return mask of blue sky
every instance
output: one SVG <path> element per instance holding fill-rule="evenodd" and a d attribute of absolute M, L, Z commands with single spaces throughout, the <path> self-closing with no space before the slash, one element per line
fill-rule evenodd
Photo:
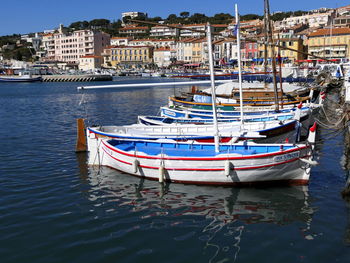
<path fill-rule="evenodd" d="M 158 16 L 165 18 L 170 14 L 178 14 L 183 11 L 187 11 L 191 13 L 203 13 L 210 16 L 220 12 L 234 14 L 234 4 L 237 3 L 241 14 L 253 13 L 262 14 L 263 10 L 263 0 L 236 0 L 232 1 L 226 0 L 176 0 L 172 1 L 160 0 L 67 0 L 24 0 L 8 1 L 2 0 L 0 7 L 1 12 L 0 19 L 0 36 L 17 33 L 21 34 L 32 32 L 39 32 L 44 30 L 57 28 L 60 23 L 68 26 L 72 22 L 83 20 L 90 20 L 98 18 L 103 18 L 111 20 L 116 20 L 120 18 L 122 12 L 133 11 L 147 12 L 151 17 Z M 280 11 L 310 10 L 322 7 L 330 7 L 332 8 L 344 6 L 349 4 L 349 0 L 270 0 L 270 6 L 271 12 Z"/>

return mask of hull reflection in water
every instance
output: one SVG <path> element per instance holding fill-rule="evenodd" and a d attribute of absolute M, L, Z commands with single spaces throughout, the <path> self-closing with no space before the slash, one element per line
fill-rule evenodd
<path fill-rule="evenodd" d="M 310 228 L 314 211 L 309 205 L 307 186 L 260 188 L 234 188 L 172 184 L 161 184 L 120 173 L 106 167 L 88 167 L 88 175 L 83 178 L 91 189 L 86 194 L 96 209 L 105 209 L 109 214 L 115 212 L 117 221 L 119 212 L 123 211 L 124 217 L 129 216 L 134 225 L 140 225 L 149 231 L 142 230 L 138 234 L 139 243 L 143 238 L 145 243 L 154 236 L 159 235 L 159 230 L 151 227 L 162 222 L 162 232 L 167 233 L 162 240 L 170 247 L 175 246 L 177 241 L 185 239 L 196 240 L 203 245 L 203 254 L 208 260 L 217 262 L 224 258 L 236 259 L 239 253 L 247 254 L 250 249 L 241 246 L 242 241 L 248 242 L 252 229 L 252 225 L 258 224 L 269 225 L 277 225 L 295 233 L 296 229 L 301 231 L 300 239 L 312 239 Z M 163 243 L 153 243 L 148 246 L 155 246 L 154 250 L 164 247 Z M 183 228 L 191 233 L 181 236 L 175 236 L 179 232 L 184 232 Z M 81 171 L 85 172 L 86 165 L 81 165 Z"/>

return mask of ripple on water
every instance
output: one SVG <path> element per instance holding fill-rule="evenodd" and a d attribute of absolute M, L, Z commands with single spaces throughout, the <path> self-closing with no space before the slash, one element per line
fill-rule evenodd
<path fill-rule="evenodd" d="M 339 161 L 343 153 L 343 135 L 325 139 L 318 147 L 319 165 L 312 169 L 310 187 L 294 187 L 258 189 L 252 188 L 237 188 L 203 187 L 174 184 L 161 186 L 157 183 L 129 176 L 107 168 L 98 169 L 86 167 L 86 155 L 76 155 L 74 151 L 76 118 L 88 115 L 90 123 L 118 125 L 134 123 L 138 115 L 155 115 L 167 101 L 167 97 L 174 94 L 174 87 L 161 89 L 109 90 L 87 91 L 83 94 L 76 91 L 77 83 L 40 83 L 31 85 L 4 84 L 0 88 L 0 121 L 5 128 L 0 130 L 1 149 L 0 154 L 0 231 L 2 235 L 0 241 L 1 262 L 221 262 L 269 262 L 274 261 L 293 262 L 345 262 L 349 257 L 349 209 L 339 195 L 344 182 L 344 173 Z"/>

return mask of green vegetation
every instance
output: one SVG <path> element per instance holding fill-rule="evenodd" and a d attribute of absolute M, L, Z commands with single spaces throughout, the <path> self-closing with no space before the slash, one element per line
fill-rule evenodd
<path fill-rule="evenodd" d="M 179 12 L 179 15 L 171 14 L 166 18 L 159 17 L 159 16 L 151 18 L 139 17 L 134 18 L 134 20 L 155 22 L 164 21 L 165 24 L 193 24 L 206 23 L 208 22 L 212 24 L 228 24 L 232 22 L 234 18 L 231 14 L 227 13 L 222 13 L 216 14 L 211 17 L 204 14 L 198 13 L 191 14 L 187 11 Z M 69 27 L 70 30 L 93 29 L 97 29 L 108 33 L 112 36 L 119 36 L 119 30 L 122 26 L 123 23 L 127 24 L 132 22 L 131 17 L 123 17 L 123 21 L 119 20 L 111 22 L 110 20 L 104 19 L 96 19 L 89 21 L 81 21 L 73 22 Z M 291 16 L 299 16 L 307 13 L 307 11 L 300 11 L 288 12 L 281 12 L 275 13 L 270 16 L 273 21 L 278 21 Z M 246 14 L 241 16 L 241 21 L 260 19 L 264 17 L 256 14 Z M 144 25 L 150 27 L 152 26 L 146 25 Z"/>

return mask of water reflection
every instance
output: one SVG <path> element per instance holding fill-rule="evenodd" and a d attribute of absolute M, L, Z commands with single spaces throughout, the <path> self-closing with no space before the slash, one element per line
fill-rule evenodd
<path fill-rule="evenodd" d="M 230 258 L 236 258 L 240 250 L 240 243 L 247 227 L 254 224 L 269 224 L 284 226 L 297 223 L 300 228 L 304 239 L 313 239 L 310 229 L 314 210 L 309 203 L 308 190 L 307 186 L 300 186 L 277 188 L 232 188 L 199 186 L 176 184 L 168 184 L 162 185 L 157 182 L 142 179 L 121 173 L 105 167 L 90 167 L 86 170 L 85 160 L 81 157 L 80 169 L 84 183 L 90 186 L 87 197 L 96 207 L 98 203 L 112 203 L 114 208 L 108 207 L 109 211 L 127 208 L 129 215 L 135 212 L 142 215 L 140 220 L 164 217 L 170 218 L 172 222 L 168 227 L 172 227 L 178 224 L 185 224 L 186 218 L 199 217 L 201 222 L 205 221 L 198 233 L 198 239 L 205 243 L 204 250 L 210 252 L 210 262 L 219 260 L 219 256 L 226 250 L 231 250 Z M 226 244 L 223 239 L 227 240 Z"/>

